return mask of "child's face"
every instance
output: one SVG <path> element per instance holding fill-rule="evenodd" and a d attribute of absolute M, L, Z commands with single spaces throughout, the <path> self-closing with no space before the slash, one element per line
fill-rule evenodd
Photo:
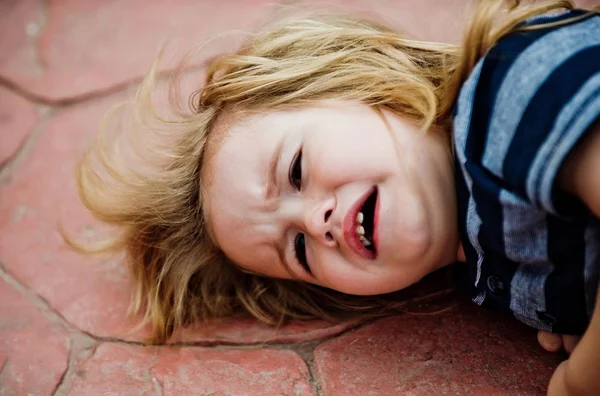
<path fill-rule="evenodd" d="M 421 134 L 417 126 L 385 111 L 391 132 L 380 116 L 368 106 L 343 102 L 323 102 L 313 107 L 250 116 L 228 127 L 223 138 L 211 148 L 213 154 L 204 170 L 205 199 L 209 224 L 218 245 L 229 258 L 247 270 L 270 277 L 299 279 L 351 294 L 366 295 L 395 291 L 413 284 L 430 272 L 456 259 L 458 240 L 452 163 L 445 140 L 435 133 Z M 360 228 L 357 217 L 361 217 L 365 236 Z"/>

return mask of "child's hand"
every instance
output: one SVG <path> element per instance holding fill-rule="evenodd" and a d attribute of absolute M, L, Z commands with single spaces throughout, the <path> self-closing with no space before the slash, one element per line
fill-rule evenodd
<path fill-rule="evenodd" d="M 572 335 L 564 335 L 552 333 L 544 331 L 539 331 L 537 336 L 539 344 L 546 350 L 550 352 L 558 352 L 564 349 L 569 355 L 574 351 L 575 347 L 580 341 L 581 337 Z"/>
<path fill-rule="evenodd" d="M 589 325 L 585 333 L 578 344 L 574 348 L 569 359 L 561 363 L 555 371 L 550 381 L 548 389 L 548 396 L 581 396 L 586 395 L 595 396 L 600 395 L 600 290 L 597 295 L 594 311 Z M 542 347 L 548 336 L 541 331 L 538 335 L 538 339 Z M 562 344 L 566 346 L 563 336 L 558 335 L 561 339 Z"/>
<path fill-rule="evenodd" d="M 564 361 L 557 367 L 550 381 L 547 396 L 596 396 L 600 394 L 600 382 L 598 379 L 598 368 L 595 366 L 582 367 L 582 365 L 573 363 L 571 359 Z"/>

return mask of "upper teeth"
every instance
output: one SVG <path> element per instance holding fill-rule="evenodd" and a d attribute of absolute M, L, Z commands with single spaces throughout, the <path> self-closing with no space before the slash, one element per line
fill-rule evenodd
<path fill-rule="evenodd" d="M 362 212 L 357 213 L 356 221 L 357 223 L 356 230 L 358 237 L 358 238 L 364 246 L 370 246 L 371 242 L 364 236 L 365 232 L 365 230 L 363 226 L 362 225 L 363 219 L 364 221 L 364 216 Z"/>
<path fill-rule="evenodd" d="M 364 220 L 364 216 L 362 212 L 358 212 L 357 217 L 356 219 L 357 223 L 362 224 L 363 220 Z"/>

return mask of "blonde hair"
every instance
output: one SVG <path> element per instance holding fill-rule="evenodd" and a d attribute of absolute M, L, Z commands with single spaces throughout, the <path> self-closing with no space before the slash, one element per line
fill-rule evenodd
<path fill-rule="evenodd" d="M 383 315 L 398 309 L 394 294 L 366 297 L 352 296 L 306 283 L 263 277 L 245 272 L 227 259 L 215 246 L 208 234 L 203 210 L 201 171 L 213 127 L 225 110 L 239 113 L 286 107 L 300 107 L 325 99 L 344 99 L 362 102 L 376 109 L 385 109 L 418 122 L 426 129 L 435 124 L 449 128 L 450 114 L 460 86 L 476 62 L 495 42 L 528 17 L 561 8 L 573 8 L 571 1 L 561 0 L 520 7 L 517 0 L 507 13 L 502 1 L 482 1 L 461 46 L 414 41 L 403 38 L 393 31 L 378 24 L 350 17 L 323 15 L 289 18 L 267 26 L 253 34 L 236 53 L 215 58 L 208 67 L 204 86 L 190 98 L 191 112 L 179 114 L 177 119 L 166 119 L 156 115 L 151 98 L 156 76 L 156 63 L 142 84 L 132 105 L 133 122 L 123 131 L 131 137 L 135 153 L 144 165 L 138 168 L 122 158 L 119 149 L 107 150 L 103 133 L 78 165 L 77 181 L 82 201 L 98 220 L 118 228 L 120 232 L 116 237 L 96 246 L 78 244 L 66 238 L 73 247 L 86 252 L 126 252 L 135 286 L 131 312 L 143 314 L 142 324 L 151 323 L 152 342 L 163 343 L 181 325 L 245 312 L 266 323 L 279 324 L 289 319 L 317 318 L 334 321 L 350 318 Z M 147 122 L 148 113 L 155 122 Z M 152 143 L 146 141 L 149 136 L 155 138 Z"/>

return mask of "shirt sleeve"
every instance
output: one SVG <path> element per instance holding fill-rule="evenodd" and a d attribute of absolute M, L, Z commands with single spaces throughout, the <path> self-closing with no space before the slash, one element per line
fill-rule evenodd
<path fill-rule="evenodd" d="M 574 54 L 555 69 L 539 88 L 534 101 L 529 104 L 529 109 L 537 114 L 526 128 L 535 128 L 542 124 L 547 128 L 547 134 L 539 146 L 528 173 L 525 186 L 528 198 L 534 203 L 555 214 L 569 216 L 583 209 L 577 201 L 562 191 L 557 184 L 557 176 L 567 157 L 598 120 L 600 113 L 600 45 L 596 44 L 581 50 Z M 546 117 L 552 122 L 543 122 Z M 600 28 L 596 33 L 600 38 Z"/>
<path fill-rule="evenodd" d="M 600 14 L 573 23 L 515 34 L 500 41 L 485 58 L 475 95 L 469 135 L 483 135 L 466 142 L 467 154 L 487 172 L 495 177 L 501 187 L 526 199 L 539 208 L 558 215 L 571 216 L 584 210 L 581 204 L 557 188 L 557 175 L 565 160 L 598 119 L 600 112 Z M 477 152 L 476 147 L 482 147 L 481 152 Z"/>

